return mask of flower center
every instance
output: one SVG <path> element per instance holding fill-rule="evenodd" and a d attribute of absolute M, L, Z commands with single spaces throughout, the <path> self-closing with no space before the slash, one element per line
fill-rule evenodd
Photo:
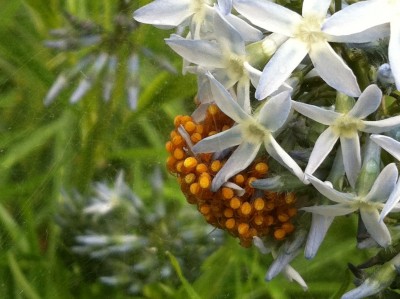
<path fill-rule="evenodd" d="M 344 116 L 339 117 L 332 126 L 334 132 L 343 137 L 348 137 L 348 138 L 352 137 L 354 133 L 363 128 L 363 124 L 361 120 L 354 118 L 351 117 L 347 115 L 342 115 Z"/>
<path fill-rule="evenodd" d="M 228 73 L 234 73 L 234 74 L 239 76 L 240 77 L 243 75 L 244 71 L 244 60 L 239 56 L 233 54 L 229 56 L 228 66 L 229 70 Z"/>
<path fill-rule="evenodd" d="M 253 144 L 258 144 L 262 143 L 265 137 L 269 132 L 260 124 L 254 120 L 250 120 L 246 123 L 239 124 L 242 128 L 242 132 L 243 140 Z"/>
<path fill-rule="evenodd" d="M 323 40 L 325 40 L 325 35 L 321 30 L 322 19 L 316 17 L 308 16 L 309 17 L 304 17 L 302 22 L 297 26 L 294 36 L 295 37 L 310 45 L 316 42 Z"/>

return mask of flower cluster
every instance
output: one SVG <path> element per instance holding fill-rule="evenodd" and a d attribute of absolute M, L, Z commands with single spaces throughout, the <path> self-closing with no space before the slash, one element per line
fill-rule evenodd
<path fill-rule="evenodd" d="M 210 228 L 199 225 L 199 221 L 194 212 L 187 208 L 177 208 L 177 204 L 169 205 L 163 199 L 161 190 L 162 186 L 161 171 L 156 171 L 153 175 L 153 192 L 149 198 L 142 198 L 133 193 L 130 187 L 125 183 L 123 173 L 119 174 L 114 183 L 110 186 L 104 182 L 94 184 L 91 196 L 87 197 L 77 192 L 63 192 L 58 209 L 57 221 L 61 228 L 61 236 L 64 243 L 65 255 L 72 264 L 90 280 L 99 280 L 102 284 L 125 289 L 127 293 L 138 295 L 143 294 L 143 289 L 147 284 L 163 282 L 167 281 L 177 283 L 171 264 L 166 256 L 166 252 L 176 255 L 184 274 L 190 281 L 196 277 L 196 272 L 192 268 L 199 267 L 203 260 L 217 248 L 222 242 L 222 235 L 217 231 L 210 232 Z"/>
<path fill-rule="evenodd" d="M 190 203 L 195 203 L 208 222 L 239 237 L 246 246 L 251 238 L 262 252 L 272 252 L 276 257 L 267 274 L 267 279 L 271 279 L 283 270 L 305 287 L 304 280 L 288 265 L 304 246 L 307 259 L 314 257 L 335 216 L 359 213 L 359 231 L 365 231 L 364 237 L 357 237 L 359 248 L 375 246 L 383 248 L 397 244 L 398 239 L 390 230 L 398 221 L 384 221 L 400 208 L 398 169 L 392 157 L 382 159 L 380 146 L 399 160 L 400 143 L 392 138 L 398 135 L 400 124 L 396 100 L 399 96 L 400 82 L 400 61 L 399 24 L 400 0 L 370 0 L 349 4 L 341 1 L 321 0 L 285 1 L 251 0 L 169 0 L 156 0 L 134 12 L 134 20 L 167 29 L 177 28 L 177 33 L 166 39 L 166 43 L 183 58 L 183 69 L 198 76 L 197 108 L 191 116 L 177 117 L 167 149 L 171 155 L 167 163 L 170 171 L 177 174 L 180 184 Z M 278 208 L 274 212 L 265 211 L 275 191 L 288 194 L 297 199 L 293 206 L 287 194 L 285 200 L 289 206 L 284 213 Z M 296 209 L 306 216 L 311 213 L 312 217 L 298 217 L 290 221 L 302 227 L 287 237 L 288 231 L 281 237 L 279 232 Z M 367 292 L 357 291 L 343 297 L 361 298 L 367 294 L 378 293 L 388 286 L 388 281 L 374 283 L 374 290 L 365 277 Z M 257 223 L 268 223 L 269 216 L 275 220 L 267 229 Z M 269 172 L 259 172 L 260 165 L 268 165 Z M 396 258 L 384 261 L 390 266 L 397 263 Z M 232 202 L 239 197 L 237 208 Z M 288 215 L 287 220 L 280 219 L 283 214 Z"/>

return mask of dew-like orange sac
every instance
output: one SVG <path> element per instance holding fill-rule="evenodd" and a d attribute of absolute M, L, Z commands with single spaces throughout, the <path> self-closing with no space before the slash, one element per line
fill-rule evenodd
<path fill-rule="evenodd" d="M 225 225 L 226 228 L 231 230 L 232 229 L 234 228 L 236 223 L 235 219 L 231 218 L 230 218 L 226 220 Z"/>
<path fill-rule="evenodd" d="M 172 153 L 174 149 L 174 145 L 173 145 L 172 141 L 167 141 L 165 145 L 166 150 L 170 153 Z"/>
<path fill-rule="evenodd" d="M 249 216 L 250 215 L 252 211 L 252 207 L 250 203 L 249 202 L 245 202 L 241 205 L 240 210 L 241 214 L 245 216 Z"/>
<path fill-rule="evenodd" d="M 196 167 L 198 163 L 196 158 L 192 157 L 189 157 L 184 160 L 184 165 L 183 163 L 184 167 L 188 170 L 191 170 L 195 168 Z"/>
<path fill-rule="evenodd" d="M 264 220 L 264 217 L 261 215 L 256 215 L 253 220 L 254 223 L 259 226 L 263 224 Z"/>
<path fill-rule="evenodd" d="M 289 222 L 285 222 L 287 223 L 283 223 L 281 227 L 282 227 L 283 231 L 284 229 L 287 234 L 288 234 L 294 231 L 295 228 L 293 224 Z"/>
<path fill-rule="evenodd" d="M 215 160 L 211 162 L 210 168 L 211 170 L 216 173 L 217 172 L 221 169 L 221 162 L 219 160 Z"/>
<path fill-rule="evenodd" d="M 184 124 L 184 128 L 186 131 L 186 132 L 190 134 L 191 133 L 195 131 L 196 129 L 196 125 L 193 121 L 189 121 Z"/>
<path fill-rule="evenodd" d="M 262 211 L 264 209 L 265 205 L 265 204 L 264 200 L 260 197 L 259 197 L 255 199 L 253 203 L 254 209 L 257 211 Z"/>
<path fill-rule="evenodd" d="M 286 234 L 286 231 L 284 229 L 278 228 L 280 229 L 276 229 L 274 232 L 274 236 L 277 240 L 281 240 L 285 238 Z"/>
<path fill-rule="evenodd" d="M 208 173 L 204 172 L 199 177 L 199 181 L 198 179 L 199 184 L 202 189 L 209 189 L 211 185 L 211 177 Z"/>
<path fill-rule="evenodd" d="M 224 125 L 221 130 L 221 131 L 225 131 L 231 128 L 232 127 L 228 125 Z"/>
<path fill-rule="evenodd" d="M 250 228 L 248 223 L 240 223 L 239 222 L 238 227 L 237 229 L 239 234 L 242 235 L 246 234 L 248 232 L 249 228 Z"/>
<path fill-rule="evenodd" d="M 263 162 L 260 162 L 255 165 L 254 169 L 258 175 L 263 175 L 267 173 L 269 168 L 267 164 Z"/>
<path fill-rule="evenodd" d="M 229 208 L 225 208 L 223 213 L 226 218 L 230 218 L 234 216 L 234 212 L 233 209 Z"/>
<path fill-rule="evenodd" d="M 195 133 L 197 133 L 201 135 L 202 133 L 203 135 L 204 129 L 203 125 L 199 124 L 196 124 Z"/>
<path fill-rule="evenodd" d="M 238 175 L 234 176 L 234 183 L 235 183 L 240 186 L 243 186 L 244 182 L 245 184 L 246 178 L 243 174 L 236 174 Z"/>
<path fill-rule="evenodd" d="M 181 173 L 183 173 L 183 167 L 184 169 L 183 162 L 184 161 L 178 161 L 175 166 L 176 170 L 176 172 Z"/>
<path fill-rule="evenodd" d="M 184 159 L 185 155 L 184 151 L 180 148 L 176 148 L 173 153 L 174 158 L 178 160 L 180 160 Z"/>
<path fill-rule="evenodd" d="M 176 172 L 176 170 L 175 165 L 177 161 L 173 156 L 169 156 L 167 159 L 167 164 L 166 162 L 168 170 L 172 172 Z"/>
<path fill-rule="evenodd" d="M 174 119 L 174 126 L 177 127 L 182 123 L 182 117 L 184 116 L 180 115 L 177 115 Z"/>
<path fill-rule="evenodd" d="M 192 121 L 192 117 L 187 115 L 183 116 L 182 116 L 181 120 L 181 124 L 185 125 L 184 124 L 190 121 Z"/>
<path fill-rule="evenodd" d="M 228 200 L 232 199 L 234 195 L 234 191 L 230 188 L 226 187 L 222 187 L 221 192 L 222 198 L 226 200 Z"/>
<path fill-rule="evenodd" d="M 285 202 L 288 204 L 296 203 L 294 202 L 296 201 L 295 194 L 292 192 L 288 193 L 287 193 L 285 197 Z"/>
<path fill-rule="evenodd" d="M 216 106 L 218 105 L 212 104 L 208 107 L 208 113 L 212 116 L 216 115 L 219 111 L 219 108 Z"/>
<path fill-rule="evenodd" d="M 206 204 L 202 204 L 199 208 L 199 211 L 204 215 L 209 214 L 210 212 L 210 206 Z"/>
<path fill-rule="evenodd" d="M 190 138 L 191 138 L 191 141 L 195 144 L 202 140 L 202 138 L 201 134 L 195 132 L 195 133 L 192 134 Z"/>
<path fill-rule="evenodd" d="M 207 165 L 203 163 L 199 163 L 198 165 L 197 163 L 196 169 L 196 173 L 200 174 L 208 171 L 208 169 Z"/>
<path fill-rule="evenodd" d="M 265 202 L 264 210 L 265 209 L 267 211 L 272 211 L 275 207 L 275 205 L 273 201 L 267 201 L 269 202 Z"/>
<path fill-rule="evenodd" d="M 241 204 L 241 202 L 239 198 L 237 197 L 233 197 L 230 201 L 230 207 L 235 210 L 239 208 Z"/>
<path fill-rule="evenodd" d="M 215 131 L 210 131 L 208 134 L 208 136 L 211 136 L 217 134 L 218 132 L 214 130 Z"/>
<path fill-rule="evenodd" d="M 297 209 L 293 207 L 294 208 L 289 208 L 287 213 L 289 213 L 287 214 L 291 217 L 293 217 L 297 215 Z"/>
<path fill-rule="evenodd" d="M 189 185 L 195 182 L 196 180 L 196 175 L 192 173 L 188 173 L 190 174 L 187 174 L 184 178 L 185 183 Z"/>
<path fill-rule="evenodd" d="M 200 193 L 201 189 L 200 185 L 198 184 L 200 183 L 193 183 L 191 184 L 189 189 L 191 194 L 196 195 Z"/>
<path fill-rule="evenodd" d="M 289 215 L 284 213 L 280 213 L 279 215 L 278 213 L 278 220 L 283 223 L 284 222 L 288 221 L 290 219 Z"/>

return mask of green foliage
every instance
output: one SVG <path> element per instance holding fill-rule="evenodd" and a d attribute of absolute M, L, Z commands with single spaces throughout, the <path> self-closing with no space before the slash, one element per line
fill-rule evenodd
<path fill-rule="evenodd" d="M 164 165 L 166 155 L 164 147 L 175 116 L 191 110 L 197 85 L 194 77 L 177 75 L 160 68 L 155 58 L 147 59 L 140 49 L 146 47 L 169 61 L 179 70 L 179 59 L 167 49 L 162 39 L 170 33 L 142 25 L 118 42 L 115 52 L 123 66 L 132 50 L 140 54 L 140 94 L 136 111 L 128 108 L 123 90 L 127 75 L 117 71 L 116 85 L 110 101 L 106 103 L 101 98 L 101 81 L 97 83 L 77 104 L 69 104 L 68 98 L 78 83 L 74 82 L 48 107 L 43 106 L 43 100 L 58 75 L 63 69 L 71 67 L 94 48 L 60 52 L 45 48 L 43 42 L 48 39 L 50 30 L 69 26 L 62 12 L 66 11 L 82 20 L 90 20 L 112 32 L 114 15 L 119 11 L 128 15 L 148 1 L 70 0 L 15 0 L 0 1 L 0 120 L 0 298 L 32 299 L 113 298 L 126 298 L 124 291 L 102 285 L 96 279 L 90 282 L 82 278 L 87 275 L 95 277 L 95 273 L 84 273 L 61 254 L 64 245 L 60 238 L 60 227 L 54 222 L 60 192 L 63 188 L 79 190 L 83 194 L 87 193 L 92 182 L 99 180 L 113 180 L 119 170 L 124 170 L 128 181 L 138 195 L 148 199 L 151 193 L 148 175 L 155 166 Z M 342 221 L 330 229 L 338 232 L 326 240 L 319 256 L 312 263 L 300 259 L 293 264 L 310 284 L 310 291 L 305 293 L 295 284 L 289 284 L 281 278 L 265 283 L 264 274 L 271 259 L 260 255 L 255 249 L 243 249 L 232 238 L 204 262 L 197 278 L 193 283 L 183 276 L 173 252 L 167 254 L 183 286 L 178 289 L 165 283 L 148 284 L 143 291 L 143 296 L 151 298 L 325 298 L 339 290 L 342 294 L 348 287 L 350 277 L 342 266 L 346 262 L 359 263 L 363 258 L 356 254 L 354 240 L 345 239 L 341 232 L 354 227 L 353 223 Z M 175 180 L 165 172 L 164 200 L 181 204 L 183 200 Z M 342 288 L 343 276 L 347 279 Z"/>

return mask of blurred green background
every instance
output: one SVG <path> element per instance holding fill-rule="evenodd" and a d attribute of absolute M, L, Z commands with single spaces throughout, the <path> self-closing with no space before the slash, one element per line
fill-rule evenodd
<path fill-rule="evenodd" d="M 181 60 L 163 42 L 171 32 L 133 23 L 132 12 L 150 1 L 125 0 L 0 0 L 0 298 L 229 298 L 339 298 L 344 291 L 352 287 L 352 277 L 347 268 L 347 262 L 357 264 L 366 259 L 366 255 L 355 250 L 355 218 L 346 218 L 335 221 L 315 260 L 307 262 L 301 255 L 293 264 L 309 285 L 309 291 L 305 292 L 296 283 L 290 283 L 281 275 L 271 282 L 264 282 L 264 276 L 272 257 L 258 254 L 257 249 L 242 249 L 236 240 L 227 235 L 218 243 L 211 237 L 184 243 L 178 252 L 169 244 L 188 230 L 200 228 L 211 234 L 212 228 L 207 226 L 200 216 L 192 216 L 196 208 L 187 204 L 175 179 L 163 168 L 167 156 L 164 146 L 173 127 L 173 118 L 179 114 L 190 114 L 194 107 L 193 99 L 197 88 L 195 77 L 191 75 L 181 76 Z M 144 270 L 156 277 L 152 282 L 131 274 L 124 285 L 108 285 L 99 280 L 108 258 L 91 260 L 88 255 L 79 255 L 71 249 L 77 236 L 86 230 L 82 212 L 76 219 L 64 211 L 67 194 L 79 194 L 79 205 L 87 206 L 93 196 L 93 184 L 100 181 L 111 186 L 122 170 L 127 184 L 145 205 L 140 216 L 163 215 L 155 220 L 145 220 L 153 224 L 142 228 L 124 225 L 112 218 L 102 218 L 108 226 L 108 235 L 117 229 L 119 233 L 131 234 L 134 229 L 142 236 L 157 236 L 163 231 L 165 238 L 157 241 L 158 259 L 169 265 L 173 270 L 168 279 L 157 280 L 158 268 L 150 267 Z M 45 106 L 44 99 L 60 74 L 67 77 L 64 88 Z M 116 58 L 117 63 L 98 70 L 91 63 L 103 53 Z M 156 171 L 161 171 L 162 188 L 156 192 L 152 177 Z M 143 279 L 140 290 L 129 293 L 125 285 Z M 71 97 L 80 88 L 85 90 L 74 104 L 70 103 Z M 120 258 L 119 263 L 132 263 L 131 252 Z M 87 68 L 75 70 L 87 58 L 92 59 Z M 190 219 L 182 221 L 188 226 L 175 226 L 178 220 L 190 214 Z M 108 100 L 104 95 L 106 86 L 113 86 Z M 155 211 L 159 203 L 166 209 L 161 214 Z M 132 104 L 135 100 L 136 86 L 139 90 L 137 104 Z M 63 226 L 56 219 L 60 214 L 65 221 Z M 207 254 L 201 253 L 200 247 L 210 248 Z M 199 259 L 198 264 L 190 263 L 195 259 Z"/>

